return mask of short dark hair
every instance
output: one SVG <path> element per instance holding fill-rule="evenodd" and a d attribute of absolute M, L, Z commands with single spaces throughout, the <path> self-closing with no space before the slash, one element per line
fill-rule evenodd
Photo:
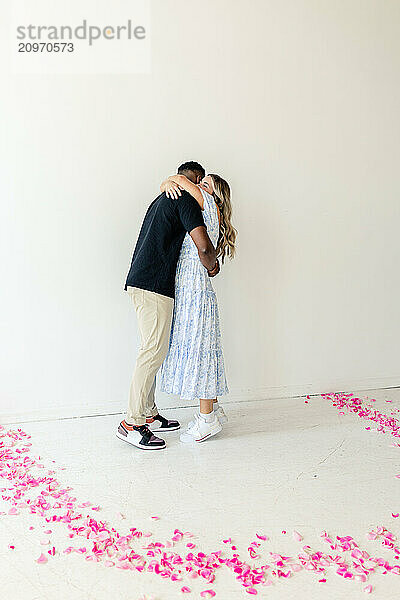
<path fill-rule="evenodd" d="M 197 162 L 193 161 L 188 161 L 179 166 L 177 173 L 179 174 L 186 175 L 192 173 L 201 177 L 202 179 L 205 175 L 205 171 L 203 167 Z"/>

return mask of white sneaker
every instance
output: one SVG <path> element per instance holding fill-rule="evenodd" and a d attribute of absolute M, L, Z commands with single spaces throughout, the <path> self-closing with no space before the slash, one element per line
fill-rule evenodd
<path fill-rule="evenodd" d="M 202 442 L 222 431 L 222 426 L 215 414 L 214 413 L 211 421 L 207 421 L 201 417 L 199 413 L 194 414 L 194 420 L 188 426 L 187 430 L 179 436 L 182 443 Z"/>
<path fill-rule="evenodd" d="M 220 423 L 223 424 L 227 423 L 229 419 L 228 418 L 223 408 L 219 405 L 218 409 L 213 411 Z M 189 422 L 188 426 L 189 428 L 193 426 L 194 425 L 194 421 L 193 420 Z"/>
<path fill-rule="evenodd" d="M 220 423 L 223 424 L 227 423 L 228 422 L 228 418 L 222 406 L 219 406 L 218 408 L 214 413 L 217 417 Z"/>

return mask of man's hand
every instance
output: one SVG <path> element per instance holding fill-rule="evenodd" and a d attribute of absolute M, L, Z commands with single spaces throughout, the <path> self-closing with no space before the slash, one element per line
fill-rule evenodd
<path fill-rule="evenodd" d="M 214 268 L 210 271 L 209 269 L 208 272 L 209 277 L 213 277 L 217 275 L 220 271 L 220 267 L 218 259 L 217 258 Z"/>
<path fill-rule="evenodd" d="M 167 179 L 164 183 L 164 190 L 168 198 L 178 199 L 179 196 L 181 196 L 181 192 L 182 188 L 177 184 L 173 181 Z"/>

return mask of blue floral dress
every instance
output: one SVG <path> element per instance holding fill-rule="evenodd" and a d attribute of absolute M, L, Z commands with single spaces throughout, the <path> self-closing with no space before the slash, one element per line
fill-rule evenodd
<path fill-rule="evenodd" d="M 163 392 L 180 395 L 182 399 L 191 400 L 202 399 L 211 399 L 229 393 L 226 380 L 217 300 L 216 295 L 206 269 L 200 262 L 197 249 L 190 235 L 186 234 L 182 246 L 176 272 L 174 311 L 168 353 L 160 370 L 160 387 Z M 201 189 L 204 200 L 203 218 L 212 243 L 216 247 L 219 235 L 219 225 L 217 208 L 213 196 Z"/>

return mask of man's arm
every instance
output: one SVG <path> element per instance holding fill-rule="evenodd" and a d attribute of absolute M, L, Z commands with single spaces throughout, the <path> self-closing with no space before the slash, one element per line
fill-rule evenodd
<path fill-rule="evenodd" d="M 190 234 L 197 248 L 200 260 L 203 265 L 208 271 L 210 276 L 215 276 L 219 271 L 219 265 L 216 256 L 216 251 L 209 237 L 205 226 L 199 226 L 190 231 Z"/>
<path fill-rule="evenodd" d="M 191 236 L 197 248 L 200 260 L 203 265 L 207 270 L 211 278 L 219 272 L 219 265 L 216 256 L 216 251 L 208 235 L 200 207 L 195 200 L 191 197 L 187 191 L 182 191 L 182 196 L 177 202 L 177 210 L 181 221 L 185 229 Z"/>

